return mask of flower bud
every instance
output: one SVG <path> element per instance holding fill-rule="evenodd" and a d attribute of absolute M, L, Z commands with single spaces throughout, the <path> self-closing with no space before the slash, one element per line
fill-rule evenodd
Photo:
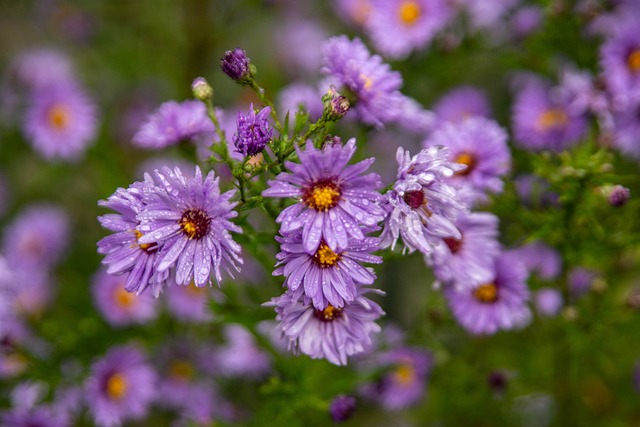
<path fill-rule="evenodd" d="M 330 414 L 334 422 L 340 422 L 345 421 L 351 418 L 356 407 L 356 401 L 355 397 L 347 395 L 337 395 L 332 401 L 329 408 Z"/>
<path fill-rule="evenodd" d="M 195 98 L 199 100 L 204 102 L 210 100 L 213 96 L 213 89 L 206 79 L 202 77 L 197 77 L 192 84 L 192 91 Z"/>
<path fill-rule="evenodd" d="M 610 205 L 616 207 L 620 207 L 626 204 L 630 197 L 630 193 L 629 189 L 620 185 L 615 185 L 607 190 L 607 198 Z"/>
<path fill-rule="evenodd" d="M 226 51 L 224 56 L 221 59 L 221 70 L 236 82 L 242 84 L 249 84 L 255 73 L 255 69 L 252 65 L 244 50 L 240 48 L 237 48 L 233 50 Z"/>
<path fill-rule="evenodd" d="M 346 114 L 350 106 L 349 100 L 338 92 L 332 84 L 327 92 L 322 98 L 324 108 L 323 115 L 326 120 L 333 121 L 338 120 Z"/>

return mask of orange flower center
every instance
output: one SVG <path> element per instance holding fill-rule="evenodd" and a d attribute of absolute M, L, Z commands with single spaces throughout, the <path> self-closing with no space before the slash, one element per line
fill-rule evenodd
<path fill-rule="evenodd" d="M 51 126 L 56 130 L 64 130 L 68 126 L 70 119 L 70 115 L 68 110 L 65 106 L 60 104 L 56 104 L 48 110 L 48 119 Z"/>
<path fill-rule="evenodd" d="M 113 373 L 108 379 L 106 385 L 106 392 L 108 396 L 114 400 L 118 400 L 122 399 L 125 395 L 127 391 L 128 387 L 128 382 L 125 376 L 121 373 Z"/>
<path fill-rule="evenodd" d="M 407 386 L 411 384 L 415 381 L 416 375 L 413 365 L 408 363 L 403 363 L 397 367 L 393 375 L 394 378 L 399 385 Z"/>
<path fill-rule="evenodd" d="M 456 175 L 461 176 L 466 176 L 470 174 L 474 168 L 476 164 L 476 159 L 471 153 L 463 152 L 456 157 L 455 162 L 468 166 L 463 170 L 456 172 Z"/>
<path fill-rule="evenodd" d="M 341 258 L 341 254 L 337 254 L 330 249 L 326 243 L 322 242 L 314 255 L 314 259 L 319 266 L 323 268 L 332 267 L 339 262 Z"/>
<path fill-rule="evenodd" d="M 310 208 L 320 211 L 326 211 L 336 206 L 339 201 L 341 194 L 339 187 L 333 180 L 324 180 L 313 185 L 304 191 L 303 200 Z"/>
<path fill-rule="evenodd" d="M 334 307 L 329 303 L 326 308 L 322 310 L 315 310 L 315 315 L 319 320 L 326 321 L 332 321 L 342 316 L 342 309 Z"/>
<path fill-rule="evenodd" d="M 635 49 L 628 55 L 627 60 L 627 64 L 630 71 L 634 73 L 639 72 L 640 72 L 640 49 Z"/>
<path fill-rule="evenodd" d="M 170 376 L 176 379 L 187 381 L 193 378 L 195 373 L 193 366 L 189 363 L 185 361 L 181 360 L 177 360 L 172 362 L 169 367 L 169 372 Z"/>
<path fill-rule="evenodd" d="M 551 108 L 541 113 L 538 119 L 538 124 L 541 130 L 546 131 L 560 128 L 564 126 L 568 123 L 568 117 L 565 111 L 561 109 L 557 108 Z"/>
<path fill-rule="evenodd" d="M 135 295 L 125 290 L 123 286 L 118 286 L 115 291 L 113 295 L 115 302 L 119 307 L 124 308 L 130 308 L 135 305 L 136 301 Z"/>
<path fill-rule="evenodd" d="M 422 11 L 420 5 L 415 1 L 406 1 L 402 2 L 398 11 L 399 18 L 404 25 L 409 26 L 413 26 L 420 17 Z"/>
<path fill-rule="evenodd" d="M 498 299 L 498 291 L 497 286 L 493 283 L 484 284 L 473 290 L 473 296 L 479 301 L 483 303 L 495 303 Z"/>

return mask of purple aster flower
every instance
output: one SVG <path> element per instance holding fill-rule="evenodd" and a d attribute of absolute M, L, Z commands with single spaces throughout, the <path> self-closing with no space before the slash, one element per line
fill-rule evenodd
<path fill-rule="evenodd" d="M 288 86 L 281 91 L 278 97 L 281 111 L 285 114 L 289 112 L 291 121 L 300 107 L 307 111 L 311 120 L 316 121 L 322 116 L 323 108 L 320 91 L 315 87 L 301 83 L 295 83 Z"/>
<path fill-rule="evenodd" d="M 16 314 L 23 316 L 31 316 L 37 318 L 42 315 L 44 310 L 49 306 L 53 299 L 54 289 L 54 284 L 51 279 L 51 274 L 42 266 L 34 266 L 28 267 L 21 267 L 13 269 L 11 282 L 7 285 L 12 291 L 12 298 L 11 302 Z"/>
<path fill-rule="evenodd" d="M 268 373 L 271 367 L 271 362 L 269 356 L 262 350 L 257 345 L 254 338 L 246 328 L 238 324 L 227 324 L 224 328 L 224 333 L 226 344 L 218 347 L 214 357 L 216 364 L 223 376 L 236 377 L 240 376 L 254 378 L 259 378 Z"/>
<path fill-rule="evenodd" d="M 455 225 L 460 233 L 460 238 L 446 237 L 442 239 L 444 243 L 435 247 L 429 259 L 429 264 L 433 266 L 434 272 L 439 281 L 455 285 L 458 289 L 471 289 L 491 280 L 494 274 L 493 265 L 500 252 L 500 245 L 497 239 L 498 235 L 498 218 L 490 213 L 472 213 L 467 215 L 459 215 L 455 221 Z"/>
<path fill-rule="evenodd" d="M 330 249 L 335 252 L 344 250 L 348 245 L 348 236 L 360 240 L 365 238 L 360 226 L 374 227 L 384 216 L 384 212 L 378 204 L 382 197 L 376 190 L 381 187 L 379 175 L 372 173 L 362 175 L 373 162 L 373 157 L 348 167 L 347 164 L 355 152 L 355 139 L 351 138 L 346 145 L 327 145 L 321 150 L 316 149 L 309 142 L 305 151 L 295 147 L 301 164 L 286 162 L 285 166 L 293 173 L 281 173 L 273 180 L 269 181 L 269 188 L 261 194 L 266 197 L 295 197 L 299 202 L 284 209 L 275 221 L 281 224 L 280 233 L 285 234 L 302 228 L 303 248 L 309 254 L 315 254 L 323 240 Z"/>
<path fill-rule="evenodd" d="M 449 91 L 437 101 L 433 107 L 433 110 L 439 122 L 461 122 L 470 117 L 474 117 L 478 116 L 487 118 L 491 117 L 491 108 L 486 95 L 483 91 L 472 86 L 460 86 Z"/>
<path fill-rule="evenodd" d="M 384 314 L 379 305 L 365 297 L 364 293 L 372 290 L 360 287 L 358 296 L 353 302 L 341 308 L 336 308 L 330 304 L 322 310 L 317 309 L 310 303 L 304 302 L 304 298 L 293 298 L 290 291 L 272 300 L 264 305 L 275 307 L 280 328 L 289 341 L 289 348 L 307 355 L 314 359 L 323 358 L 336 365 L 345 365 L 348 357 L 362 352 L 372 343 L 371 334 L 379 332 L 381 328 L 374 321 Z"/>
<path fill-rule="evenodd" d="M 445 27 L 452 16 L 452 11 L 446 0 L 378 0 L 372 2 L 372 8 L 370 16 L 367 22 L 367 30 L 377 50 L 386 56 L 396 59 L 402 59 L 415 50 L 420 50 L 426 47 L 438 31 Z"/>
<path fill-rule="evenodd" d="M 640 160 L 640 144 L 638 144 L 638 136 L 640 132 L 640 99 L 636 102 L 632 102 L 624 108 L 620 107 L 612 109 L 612 124 L 613 138 L 612 145 L 623 154 L 630 156 L 636 160 Z"/>
<path fill-rule="evenodd" d="M 197 101 L 185 101 L 180 103 L 173 101 L 169 101 L 162 104 L 154 113 L 150 115 L 133 137 L 132 142 L 136 146 L 147 149 L 159 149 L 198 137 L 209 137 L 213 135 L 215 128 L 208 116 L 204 103 Z"/>
<path fill-rule="evenodd" d="M 147 293 L 136 295 L 125 290 L 125 276 L 114 276 L 107 274 L 102 268 L 96 275 L 93 281 L 93 301 L 98 310 L 108 323 L 114 326 L 121 326 L 138 323 L 145 323 L 155 318 L 157 314 L 157 300 Z"/>
<path fill-rule="evenodd" d="M 535 305 L 538 312 L 541 316 L 548 317 L 556 316 L 563 307 L 563 298 L 561 293 L 557 289 L 549 288 L 542 288 L 535 292 L 534 301 Z"/>
<path fill-rule="evenodd" d="M 238 83 L 245 84 L 252 78 L 252 73 L 250 65 L 250 61 L 243 49 L 239 48 L 232 50 L 226 51 L 220 62 L 221 68 L 225 74 Z"/>
<path fill-rule="evenodd" d="M 459 213 L 465 212 L 465 207 L 458 199 L 457 190 L 446 182 L 457 172 L 463 169 L 463 165 L 448 162 L 448 149 L 440 145 L 422 150 L 413 157 L 400 146 L 397 151 L 398 174 L 392 190 L 387 193 L 387 216 L 385 220 L 381 246 L 395 248 L 398 238 L 402 238 L 404 249 L 410 252 L 417 250 L 426 255 L 432 252 L 434 246 L 439 245 L 443 237 L 461 238 L 461 234 L 453 222 Z"/>
<path fill-rule="evenodd" d="M 568 286 L 572 297 L 575 299 L 580 297 L 589 292 L 592 288 L 597 275 L 596 271 L 583 267 L 574 267 L 569 271 L 567 279 Z"/>
<path fill-rule="evenodd" d="M 321 56 L 320 47 L 322 43 L 328 36 L 327 32 L 323 27 L 319 25 L 319 20 L 311 19 L 306 19 L 296 16 L 288 16 L 288 19 L 281 21 L 274 33 L 275 46 L 277 50 L 276 53 L 282 64 L 286 64 L 285 70 L 289 75 L 296 72 L 315 75 L 321 64 Z"/>
<path fill-rule="evenodd" d="M 543 21 L 543 12 L 539 6 L 531 5 L 529 6 L 524 6 L 515 11 L 510 20 L 511 29 L 514 35 L 519 38 L 525 38 L 540 28 L 541 24 Z"/>
<path fill-rule="evenodd" d="M 600 61 L 607 86 L 614 98 L 616 104 L 625 106 L 630 102 L 640 102 L 640 35 L 637 30 L 640 20 L 640 14 L 631 14 L 629 19 L 620 22 L 616 22 L 614 34 L 603 44 L 600 53 Z"/>
<path fill-rule="evenodd" d="M 361 265 L 362 262 L 375 263 L 382 263 L 381 257 L 370 254 L 379 248 L 379 239 L 367 237 L 361 240 L 350 239 L 344 250 L 335 252 L 322 240 L 314 254 L 308 254 L 304 248 L 302 234 L 299 230 L 288 234 L 283 237 L 276 236 L 276 240 L 281 244 L 281 252 L 277 255 L 278 263 L 273 275 L 285 275 L 285 285 L 296 295 L 304 293 L 305 297 L 310 299 L 318 310 L 330 304 L 338 308 L 354 301 L 358 294 L 357 289 L 358 285 L 372 285 L 376 277 L 372 270 Z"/>
<path fill-rule="evenodd" d="M 402 98 L 401 105 L 402 114 L 399 114 L 396 118 L 396 123 L 405 131 L 417 135 L 422 136 L 433 130 L 436 121 L 436 117 L 434 113 L 428 110 L 425 110 L 423 106 L 415 100 L 404 95 Z"/>
<path fill-rule="evenodd" d="M 529 291 L 526 284 L 527 276 L 526 268 L 514 254 L 504 253 L 495 261 L 495 274 L 491 281 L 471 289 L 466 288 L 461 290 L 451 286 L 445 287 L 445 296 L 453 314 L 458 322 L 470 333 L 476 335 L 490 335 L 498 331 L 524 327 L 529 323 L 531 316 L 530 310 L 527 305 L 529 297 Z"/>
<path fill-rule="evenodd" d="M 512 114 L 515 138 L 516 143 L 526 150 L 541 150 L 548 149 L 556 151 L 560 151 L 576 144 L 585 133 L 587 123 L 584 117 L 573 112 L 564 100 L 555 100 L 550 97 L 549 90 L 542 81 L 536 78 L 531 78 L 518 93 L 514 102 Z"/>
<path fill-rule="evenodd" d="M 64 255 L 68 246 L 70 222 L 67 214 L 59 207 L 49 204 L 36 204 L 25 208 L 11 224 L 6 227 L 2 252 L 6 254 L 7 260 L 11 265 L 21 268 L 35 268 L 39 269 L 48 268 L 56 264 Z"/>
<path fill-rule="evenodd" d="M 272 137 L 273 130 L 268 119 L 272 108 L 266 107 L 260 110 L 257 115 L 252 103 L 249 113 L 245 115 L 239 112 L 237 118 L 237 130 L 233 137 L 233 143 L 237 151 L 241 153 L 245 156 L 254 156 L 261 152 L 270 141 Z"/>
<path fill-rule="evenodd" d="M 359 27 L 365 27 L 371 14 L 373 0 L 334 0 L 333 2 L 338 16 L 346 21 Z"/>
<path fill-rule="evenodd" d="M 64 83 L 53 86 L 48 86 L 40 88 L 31 94 L 31 102 L 26 114 L 24 125 L 24 132 L 35 150 L 46 159 L 59 159 L 71 161 L 79 160 L 88 146 L 93 142 L 96 136 L 98 123 L 96 106 L 80 88 L 71 83 Z"/>
<path fill-rule="evenodd" d="M 338 395 L 333 398 L 330 404 L 329 410 L 332 420 L 336 423 L 348 420 L 352 417 L 354 412 L 356 408 L 356 398 L 352 396 L 348 395 Z"/>
<path fill-rule="evenodd" d="M 384 123 L 392 122 L 400 114 L 403 96 L 399 92 L 402 82 L 402 78 L 398 72 L 391 71 L 389 65 L 384 63 L 378 55 L 371 55 L 363 43 L 358 39 L 350 40 L 345 36 L 336 36 L 326 41 L 322 49 L 324 66 L 322 71 L 337 80 L 338 90 L 342 93 L 345 89 L 349 91 L 353 97 L 350 101 L 360 120 L 367 124 L 382 127 Z"/>
<path fill-rule="evenodd" d="M 417 404 L 423 399 L 426 389 L 426 383 L 433 364 L 433 358 L 430 352 L 417 347 L 401 347 L 382 353 L 376 356 L 374 363 L 379 368 L 386 369 L 377 382 L 363 385 L 361 392 L 371 400 L 382 405 L 387 410 L 400 410 Z"/>
<path fill-rule="evenodd" d="M 100 426 L 120 426 L 124 420 L 139 419 L 145 416 L 151 403 L 156 395 L 156 372 L 147 364 L 145 356 L 140 350 L 131 346 L 120 346 L 111 348 L 106 355 L 92 365 L 91 374 L 85 384 L 85 390 L 88 406 L 96 424 Z"/>
<path fill-rule="evenodd" d="M 526 267 L 530 274 L 534 273 L 540 278 L 546 280 L 554 280 L 562 271 L 562 259 L 559 253 L 553 248 L 540 241 L 537 241 L 510 251 L 511 253 L 515 254 Z"/>
<path fill-rule="evenodd" d="M 186 322 L 199 323 L 205 323 L 211 321 L 212 317 L 208 304 L 212 294 L 211 289 L 197 286 L 193 283 L 190 283 L 185 286 L 169 286 L 166 290 L 166 302 L 168 310 L 176 319 Z"/>
<path fill-rule="evenodd" d="M 445 123 L 424 143 L 425 147 L 442 145 L 448 148 L 449 155 L 448 160 L 455 163 L 466 165 L 466 168 L 455 173 L 450 182 L 462 191 L 464 202 L 472 204 L 478 200 L 483 200 L 485 192 L 500 193 L 504 187 L 502 179 L 511 169 L 511 156 L 507 143 L 507 132 L 492 120 L 479 117 L 472 117 L 459 123 Z"/>
<path fill-rule="evenodd" d="M 106 255 L 102 262 L 107 266 L 106 272 L 113 275 L 128 274 L 125 281 L 125 289 L 129 292 L 134 292 L 139 295 L 150 286 L 151 291 L 155 296 L 159 295 L 164 283 L 168 280 L 169 272 L 159 272 L 155 269 L 158 247 L 157 243 L 142 243 L 138 241 L 144 234 L 138 229 L 139 223 L 138 214 L 146 207 L 142 196 L 154 186 L 152 179 L 148 178 L 143 182 L 136 182 L 127 189 L 119 188 L 106 200 L 98 201 L 99 205 L 112 209 L 117 213 L 104 215 L 98 218 L 102 226 L 115 233 L 101 239 L 97 244 L 99 253 Z"/>
<path fill-rule="evenodd" d="M 2 413 L 0 417 L 0 425 L 8 427 L 66 427 L 70 425 L 69 421 L 64 415 L 55 413 L 52 409 L 47 406 L 41 406 L 28 409 L 20 408 Z"/>
<path fill-rule="evenodd" d="M 241 228 L 229 221 L 238 214 L 233 209 L 235 203 L 228 202 L 236 191 L 220 192 L 218 178 L 210 171 L 204 179 L 201 170 L 196 165 L 194 178 L 187 179 L 178 168 L 172 170 L 165 168 L 155 171 L 155 175 L 161 186 L 155 187 L 146 198 L 148 202 L 144 209 L 138 216 L 140 223 L 138 228 L 143 235 L 138 241 L 144 245 L 160 245 L 156 270 L 161 273 L 175 267 L 175 280 L 178 285 L 187 285 L 193 280 L 197 286 L 209 285 L 213 274 L 218 284 L 222 281 L 220 269 L 221 265 L 231 274 L 230 268 L 239 270 L 238 264 L 243 264 L 239 254 L 241 249 L 231 236 L 230 231 L 241 232 Z"/>
<path fill-rule="evenodd" d="M 519 2 L 519 0 L 484 0 L 480 2 L 473 0 L 461 0 L 464 8 L 466 9 L 470 19 L 471 27 L 475 29 L 493 29 L 500 24 L 507 12 L 511 8 Z"/>
<path fill-rule="evenodd" d="M 61 52 L 46 48 L 39 49 L 23 52 L 12 61 L 8 70 L 10 76 L 15 76 L 16 80 L 22 85 L 32 90 L 60 84 L 62 82 L 72 82 L 74 79 L 74 71 L 71 62 L 67 56 Z"/>

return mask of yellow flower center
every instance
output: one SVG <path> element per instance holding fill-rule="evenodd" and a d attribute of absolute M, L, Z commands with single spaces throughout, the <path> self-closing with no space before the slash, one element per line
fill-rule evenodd
<path fill-rule="evenodd" d="M 634 73 L 639 72 L 640 72 L 640 49 L 635 49 L 628 55 L 627 60 L 627 64 L 630 71 Z"/>
<path fill-rule="evenodd" d="M 114 400 L 118 400 L 122 399 L 125 395 L 127 391 L 128 387 L 128 383 L 126 377 L 121 373 L 114 373 L 108 378 L 106 386 L 106 391 L 108 396 Z"/>
<path fill-rule="evenodd" d="M 398 13 L 401 22 L 407 26 L 413 26 L 420 17 L 422 11 L 420 5 L 415 1 L 405 1 L 401 3 Z"/>
<path fill-rule="evenodd" d="M 394 379 L 401 385 L 405 386 L 409 385 L 415 381 L 416 374 L 413 365 L 407 363 L 403 363 L 397 367 L 393 375 Z"/>
<path fill-rule="evenodd" d="M 483 303 L 493 303 L 497 301 L 498 297 L 498 291 L 497 286 L 493 283 L 484 284 L 473 290 L 473 296 L 479 301 Z"/>
<path fill-rule="evenodd" d="M 118 286 L 115 291 L 113 295 L 115 302 L 119 307 L 124 308 L 129 308 L 135 305 L 136 301 L 135 295 L 125 290 L 123 286 Z"/>
<path fill-rule="evenodd" d="M 542 131 L 546 131 L 560 128 L 564 126 L 568 123 L 568 117 L 565 111 L 561 109 L 557 108 L 551 108 L 541 113 L 538 119 L 538 123 L 539 127 Z"/>
<path fill-rule="evenodd" d="M 333 266 L 339 262 L 341 258 L 341 254 L 337 254 L 334 252 L 323 242 L 320 245 L 314 256 L 315 260 L 320 267 L 324 268 Z"/>
<path fill-rule="evenodd" d="M 211 220 L 205 212 L 197 208 L 190 208 L 183 212 L 181 218 L 178 222 L 184 234 L 190 239 L 196 239 L 198 240 L 202 238 L 208 233 Z"/>
<path fill-rule="evenodd" d="M 187 381 L 193 378 L 195 373 L 193 366 L 189 363 L 182 360 L 171 362 L 169 368 L 169 372 L 170 376 L 176 379 L 183 380 Z"/>
<path fill-rule="evenodd" d="M 155 243 L 149 243 L 145 244 L 140 244 L 138 245 L 140 249 L 146 252 L 147 251 L 152 248 L 157 246 L 157 244 Z M 136 240 L 139 240 L 143 235 L 140 231 L 136 230 L 133 230 L 136 237 Z"/>
<path fill-rule="evenodd" d="M 463 152 L 456 157 L 455 162 L 468 166 L 463 170 L 456 172 L 456 175 L 461 176 L 466 176 L 470 174 L 474 168 L 476 164 L 476 159 L 471 153 Z"/>
<path fill-rule="evenodd" d="M 369 77 L 363 74 L 360 74 L 360 77 L 364 83 L 362 87 L 366 90 L 368 90 L 372 87 L 373 83 L 372 79 Z"/>
<path fill-rule="evenodd" d="M 68 109 L 63 105 L 57 104 L 48 109 L 48 119 L 51 126 L 56 130 L 64 130 L 68 126 L 70 119 L 70 115 Z"/>
<path fill-rule="evenodd" d="M 304 202 L 312 209 L 320 211 L 325 211 L 336 206 L 339 200 L 341 193 L 337 185 L 332 181 L 327 181 L 325 182 L 318 183 L 305 190 L 303 197 Z"/>
<path fill-rule="evenodd" d="M 323 321 L 332 321 L 338 318 L 342 315 L 342 309 L 334 307 L 329 303 L 326 308 L 322 310 L 315 310 L 315 314 L 317 318 Z"/>

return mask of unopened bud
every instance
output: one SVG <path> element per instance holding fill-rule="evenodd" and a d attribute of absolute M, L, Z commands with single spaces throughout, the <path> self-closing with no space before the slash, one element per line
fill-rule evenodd
<path fill-rule="evenodd" d="M 206 79 L 202 77 L 197 77 L 192 84 L 192 91 L 195 98 L 201 101 L 206 101 L 210 100 L 213 96 L 213 89 Z"/>
<path fill-rule="evenodd" d="M 226 51 L 224 56 L 221 59 L 221 69 L 225 74 L 238 83 L 243 84 L 249 84 L 255 73 L 255 68 L 246 55 L 246 53 L 242 48 L 237 48 L 233 50 Z"/>
<path fill-rule="evenodd" d="M 355 397 L 347 395 L 339 395 L 334 398 L 330 404 L 329 411 L 332 418 L 334 422 L 340 422 L 345 421 L 352 417 L 354 411 L 356 407 L 356 401 Z"/>
<path fill-rule="evenodd" d="M 332 84 L 327 92 L 322 98 L 324 108 L 323 115 L 326 120 L 333 121 L 338 120 L 345 116 L 350 106 L 349 100 L 338 92 Z"/>
<path fill-rule="evenodd" d="M 610 205 L 616 207 L 620 207 L 626 204 L 630 197 L 630 190 L 627 188 L 620 185 L 615 185 L 605 190 L 608 201 Z"/>

